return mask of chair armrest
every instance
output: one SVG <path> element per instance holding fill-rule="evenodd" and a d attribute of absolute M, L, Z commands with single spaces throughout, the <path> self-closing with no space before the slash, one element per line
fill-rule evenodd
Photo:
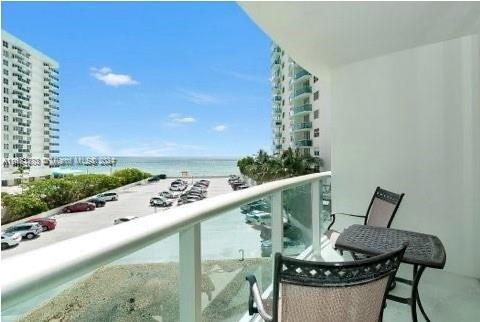
<path fill-rule="evenodd" d="M 327 229 L 330 230 L 330 229 L 333 225 L 335 223 L 336 217 L 337 214 L 342 215 L 344 215 L 352 217 L 360 218 L 364 218 L 367 216 L 357 215 L 356 215 L 348 213 L 336 212 L 338 213 L 333 213 L 329 216 L 332 218 L 332 222 L 330 224 Z"/>
<path fill-rule="evenodd" d="M 273 321 L 272 316 L 267 313 L 263 305 L 263 302 L 261 297 L 261 293 L 257 283 L 256 277 L 253 275 L 247 275 L 246 278 L 249 284 L 250 293 L 248 302 L 249 310 L 249 315 L 254 315 L 252 314 L 258 313 L 266 321 Z"/>

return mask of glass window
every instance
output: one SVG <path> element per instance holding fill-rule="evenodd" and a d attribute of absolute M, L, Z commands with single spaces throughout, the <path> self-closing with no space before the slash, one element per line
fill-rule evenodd
<path fill-rule="evenodd" d="M 318 100 L 319 96 L 319 91 L 316 91 L 314 94 L 314 100 Z"/>
<path fill-rule="evenodd" d="M 313 81 L 314 79 L 314 83 L 315 83 L 319 80 L 318 79 L 315 75 Z"/>
<path fill-rule="evenodd" d="M 3 100 L 4 103 L 9 103 L 9 101 L 8 97 L 4 97 Z"/>
<path fill-rule="evenodd" d="M 319 117 L 319 110 L 318 109 L 314 111 L 314 119 L 318 119 Z"/>
<path fill-rule="evenodd" d="M 3 47 L 9 48 L 8 47 L 8 42 L 7 41 L 3 41 Z"/>
<path fill-rule="evenodd" d="M 317 129 L 314 129 L 314 137 L 319 137 L 319 128 L 315 128 Z"/>

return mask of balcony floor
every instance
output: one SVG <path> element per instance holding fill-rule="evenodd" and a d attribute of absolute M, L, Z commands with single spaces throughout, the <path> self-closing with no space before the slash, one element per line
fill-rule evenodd
<path fill-rule="evenodd" d="M 480 280 L 451 273 L 442 270 L 430 269 L 426 269 L 420 282 L 419 288 L 420 296 L 423 306 L 431 321 L 449 322 L 454 321 L 477 321 L 480 314 Z M 388 300 L 386 309 L 384 313 L 384 321 L 389 322 L 407 322 L 412 321 L 411 317 L 410 308 L 408 305 L 395 302 Z M 342 258 L 338 253 L 331 248 L 330 244 L 323 239 L 322 256 L 324 261 L 340 261 Z M 411 288 L 407 285 L 398 283 L 392 294 L 404 297 L 409 297 Z M 412 279 L 412 265 L 402 264 L 397 275 L 405 278 Z M 419 309 L 417 308 L 418 321 L 425 321 Z M 345 252 L 342 260 L 351 260 L 351 257 Z"/>

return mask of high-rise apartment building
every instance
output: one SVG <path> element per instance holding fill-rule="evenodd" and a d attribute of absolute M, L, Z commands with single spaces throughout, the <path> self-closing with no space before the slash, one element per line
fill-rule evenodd
<path fill-rule="evenodd" d="M 18 168 L 19 160 L 23 160 L 24 164 L 28 169 L 24 178 L 32 179 L 50 176 L 51 172 L 48 161 L 58 152 L 59 125 L 58 72 L 58 63 L 52 59 L 17 38 L 2 30 L 2 148 L 2 185 L 9 185 L 19 183 L 20 179 Z"/>
<path fill-rule="evenodd" d="M 272 102 L 273 153 L 278 155 L 289 148 L 299 151 L 304 154 L 329 159 L 330 153 L 329 135 L 323 133 L 328 128 L 327 97 L 322 91 L 321 81 L 297 64 L 276 44 L 271 45 L 271 68 Z M 329 160 L 325 160 L 329 165 Z"/>

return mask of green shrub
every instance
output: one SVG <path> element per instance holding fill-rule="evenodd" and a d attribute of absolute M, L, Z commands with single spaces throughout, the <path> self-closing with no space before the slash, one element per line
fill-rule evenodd
<path fill-rule="evenodd" d="M 51 209 L 59 207 L 124 185 L 142 180 L 152 175 L 133 168 L 129 168 L 115 171 L 113 175 L 97 174 L 87 174 L 67 176 L 60 178 L 52 178 L 26 183 L 24 193 L 17 195 L 10 195 L 2 193 L 2 204 L 6 209 L 5 213 L 2 217 L 2 223 L 14 221 L 26 217 Z"/>
<path fill-rule="evenodd" d="M 147 173 L 135 168 L 127 168 L 119 170 L 118 170 L 113 173 L 113 176 L 119 179 L 122 186 L 123 185 L 124 185 L 136 182 L 147 178 L 151 176 L 151 174 Z"/>
<path fill-rule="evenodd" d="M 41 213 L 42 212 L 48 210 L 48 207 L 46 203 L 36 196 L 19 194 L 20 195 L 10 195 L 2 197 L 2 202 L 5 206 L 6 210 L 2 217 L 1 223 L 3 224 Z"/>

